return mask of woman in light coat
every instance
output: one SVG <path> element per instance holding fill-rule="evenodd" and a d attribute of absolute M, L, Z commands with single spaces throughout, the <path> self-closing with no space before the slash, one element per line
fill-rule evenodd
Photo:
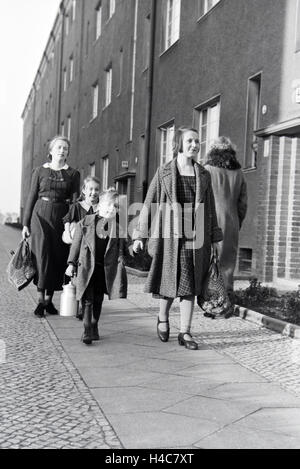
<path fill-rule="evenodd" d="M 137 252 L 144 247 L 145 240 L 149 238 L 148 251 L 152 258 L 152 262 L 145 287 L 145 292 L 152 293 L 160 298 L 160 308 L 157 326 L 157 332 L 161 341 L 167 342 L 169 338 L 169 312 L 174 298 L 180 297 L 181 331 L 178 337 L 178 343 L 189 349 L 195 350 L 199 347 L 190 334 L 195 296 L 200 295 L 202 291 L 203 282 L 209 267 L 212 245 L 216 250 L 217 244 L 222 238 L 222 233 L 217 223 L 214 200 L 209 173 L 196 161 L 200 146 L 198 133 L 195 129 L 182 127 L 175 132 L 174 143 L 174 159 L 158 169 L 150 185 L 133 239 L 135 239 L 133 250 Z M 153 213 L 153 208 L 157 208 L 155 218 L 151 217 Z M 150 220 L 151 218 L 151 235 L 149 239 Z M 186 229 L 189 225 L 191 230 Z"/>
<path fill-rule="evenodd" d="M 228 137 L 219 137 L 213 144 L 207 156 L 205 167 L 210 173 L 215 198 L 218 223 L 223 232 L 223 240 L 220 246 L 220 266 L 224 279 L 226 288 L 230 296 L 233 289 L 233 275 L 236 263 L 239 237 L 239 230 L 240 230 L 247 211 L 247 189 L 240 163 L 237 161 L 235 148 Z"/>

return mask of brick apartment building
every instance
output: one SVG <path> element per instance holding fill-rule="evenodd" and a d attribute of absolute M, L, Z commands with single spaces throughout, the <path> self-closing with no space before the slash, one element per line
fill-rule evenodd
<path fill-rule="evenodd" d="M 240 235 L 239 257 L 236 274 L 242 276 L 258 276 L 261 281 L 292 285 L 300 283 L 300 24 L 300 0 L 63 0 L 61 4 L 23 113 L 24 131 L 21 215 L 29 188 L 32 169 L 45 161 L 48 141 L 54 134 L 63 133 L 70 138 L 72 147 L 70 164 L 80 169 L 81 175 L 94 174 L 101 178 L 102 187 L 116 183 L 120 192 L 127 195 L 130 202 L 142 201 L 150 181 L 157 167 L 171 158 L 171 141 L 175 126 L 191 124 L 199 128 L 201 142 L 200 161 L 204 161 L 211 140 L 219 135 L 227 135 L 235 142 L 248 186 L 249 211 Z"/>

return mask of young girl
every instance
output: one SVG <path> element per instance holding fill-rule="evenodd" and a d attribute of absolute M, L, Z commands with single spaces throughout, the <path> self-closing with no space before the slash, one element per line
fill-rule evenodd
<path fill-rule="evenodd" d="M 98 323 L 101 312 L 104 294 L 108 295 L 109 299 L 126 298 L 127 294 L 127 278 L 124 261 L 125 245 L 125 239 L 120 237 L 120 229 L 116 219 L 118 204 L 118 194 L 115 189 L 111 188 L 99 195 L 98 213 L 92 215 L 88 215 L 77 224 L 68 261 L 69 265 L 65 274 L 72 277 L 75 273 L 77 265 L 76 297 L 78 301 L 81 301 L 84 321 L 84 332 L 81 340 L 89 346 L 93 341 L 99 340 Z"/>
<path fill-rule="evenodd" d="M 71 205 L 69 210 L 67 214 L 63 219 L 64 226 L 63 241 L 67 244 L 72 244 L 76 223 L 82 219 L 88 214 L 93 214 L 97 210 L 97 206 L 99 199 L 100 186 L 100 182 L 98 178 L 91 176 L 87 176 L 84 181 L 81 192 L 81 196 L 75 203 Z"/>

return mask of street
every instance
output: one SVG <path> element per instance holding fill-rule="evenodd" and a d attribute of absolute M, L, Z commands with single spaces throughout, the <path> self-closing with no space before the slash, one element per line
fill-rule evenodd
<path fill-rule="evenodd" d="M 16 248 L 21 236 L 19 231 L 5 226 L 0 226 L 0 344 L 5 344 L 6 358 L 0 346 L 0 421 L 0 448 L 107 449 L 158 448 L 189 449 L 300 448 L 300 341 L 270 331 L 236 317 L 214 321 L 204 318 L 197 308 L 194 316 L 193 333 L 199 345 L 199 351 L 190 351 L 178 346 L 179 310 L 176 302 L 171 313 L 171 338 L 165 345 L 156 337 L 156 321 L 158 302 L 142 292 L 143 282 L 130 275 L 128 300 L 105 301 L 100 322 L 100 341 L 88 347 L 81 343 L 82 324 L 75 318 L 50 317 L 39 319 L 33 316 L 36 294 L 34 284 L 19 293 L 8 283 L 6 271 L 10 250 Z M 59 306 L 59 293 L 55 294 L 55 304 Z"/>

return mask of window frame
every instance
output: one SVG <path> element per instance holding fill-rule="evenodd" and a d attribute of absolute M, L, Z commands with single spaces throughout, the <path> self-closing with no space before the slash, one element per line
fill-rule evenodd
<path fill-rule="evenodd" d="M 111 104 L 112 100 L 112 78 L 113 80 L 112 73 L 112 64 L 111 62 L 105 70 L 105 88 L 104 105 L 104 109 L 108 107 Z"/>
<path fill-rule="evenodd" d="M 95 41 L 96 41 L 101 37 L 102 33 L 102 26 L 103 12 L 102 1 L 100 1 L 97 6 L 96 9 L 96 20 L 95 37 Z"/>
<path fill-rule="evenodd" d="M 102 159 L 102 191 L 107 190 L 109 183 L 108 185 L 109 179 L 109 155 L 105 155 Z"/>
<path fill-rule="evenodd" d="M 161 49 L 161 53 L 163 53 L 170 49 L 175 44 L 179 41 L 180 37 L 181 21 L 181 10 L 182 12 L 181 4 L 181 0 L 163 0 L 162 7 L 162 26 Z"/>
<path fill-rule="evenodd" d="M 161 166 L 167 163 L 173 159 L 172 145 L 175 129 L 175 119 L 173 119 L 158 127 L 158 143 L 157 148 L 159 156 L 159 165 Z M 171 135 L 167 135 L 169 131 L 172 131 Z M 163 141 L 163 136 L 167 137 Z"/>
<path fill-rule="evenodd" d="M 92 117 L 91 119 L 92 121 L 98 117 L 99 113 L 99 83 L 97 82 L 92 85 Z"/>
<path fill-rule="evenodd" d="M 195 107 L 194 111 L 193 126 L 198 130 L 199 134 L 200 148 L 198 158 L 198 162 L 204 162 L 206 155 L 209 150 L 211 142 L 220 135 L 220 130 L 221 104 L 221 96 L 219 95 Z M 206 134 L 205 139 L 203 139 L 203 129 L 204 125 L 202 125 L 203 121 L 202 120 L 204 111 L 207 111 Z M 218 120 L 212 121 L 210 118 L 211 110 L 217 106 L 217 112 Z M 217 132 L 212 133 L 211 123 L 218 122 L 217 128 Z M 202 145 L 206 144 L 205 145 L 204 156 L 202 153 Z"/>
<path fill-rule="evenodd" d="M 219 5 L 222 0 L 212 0 L 216 2 L 210 7 L 208 7 L 208 2 L 211 0 L 197 0 L 197 4 L 198 12 L 197 10 L 198 21 L 204 17 Z"/>
<path fill-rule="evenodd" d="M 72 54 L 69 59 L 69 83 L 72 83 L 74 79 L 74 57 Z"/>

